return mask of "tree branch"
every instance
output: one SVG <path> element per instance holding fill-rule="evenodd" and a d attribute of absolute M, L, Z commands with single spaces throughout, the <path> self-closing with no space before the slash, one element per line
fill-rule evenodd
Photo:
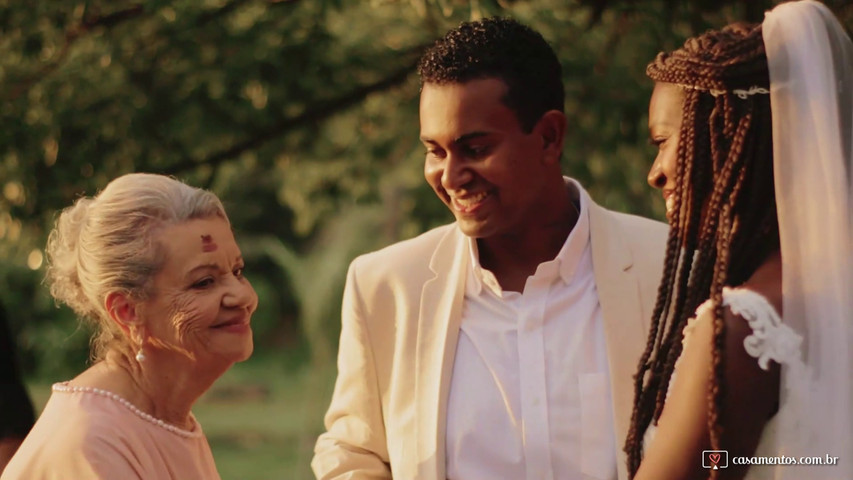
<path fill-rule="evenodd" d="M 607 52 L 611 52 L 615 51 L 620 41 L 631 28 L 632 24 L 629 14 L 623 11 L 619 16 L 614 27 L 609 33 L 605 47 L 602 51 Z M 604 74 L 608 69 L 612 58 L 608 55 L 601 55 L 593 68 L 597 74 Z"/>
<path fill-rule="evenodd" d="M 188 159 L 162 170 L 164 174 L 174 175 L 204 165 L 214 166 L 232 159 L 247 151 L 258 148 L 267 142 L 299 127 L 321 121 L 360 102 L 369 95 L 373 93 L 386 90 L 403 83 L 415 69 L 416 61 L 408 63 L 403 67 L 374 83 L 362 86 L 340 97 L 322 102 L 315 107 L 291 118 L 287 118 L 228 148 L 202 159 Z"/>
<path fill-rule="evenodd" d="M 111 28 L 127 20 L 137 17 L 144 12 L 144 8 L 140 3 L 122 10 L 105 15 L 82 20 L 79 24 L 72 27 L 65 32 L 65 41 L 59 53 L 50 61 L 29 78 L 24 80 L 14 87 L 6 98 L 7 102 L 15 100 L 28 91 L 36 83 L 57 69 L 67 57 L 71 47 L 74 42 L 97 27 Z"/>
<path fill-rule="evenodd" d="M 249 0 L 234 0 L 213 11 L 201 15 L 196 19 L 195 26 L 199 27 L 203 26 L 213 20 L 222 16 L 230 13 L 240 6 L 246 3 Z"/>

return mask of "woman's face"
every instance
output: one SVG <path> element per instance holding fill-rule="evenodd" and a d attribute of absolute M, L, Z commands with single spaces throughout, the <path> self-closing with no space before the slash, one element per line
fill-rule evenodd
<path fill-rule="evenodd" d="M 156 239 L 165 253 L 164 267 L 152 278 L 153 293 L 140 307 L 146 331 L 146 355 L 178 353 L 202 365 L 229 364 L 247 359 L 252 354 L 253 342 L 250 319 L 257 306 L 258 298 L 250 283 L 243 275 L 243 260 L 228 223 L 218 216 L 207 219 L 196 219 L 162 229 Z"/>
<path fill-rule="evenodd" d="M 649 108 L 649 129 L 651 142 L 658 147 L 658 152 L 647 178 L 649 184 L 653 187 L 661 190 L 665 201 L 667 218 L 671 223 L 676 204 L 675 191 L 677 156 L 682 117 L 682 109 L 684 98 L 684 93 L 682 89 L 674 84 L 657 82 L 652 93 Z"/>

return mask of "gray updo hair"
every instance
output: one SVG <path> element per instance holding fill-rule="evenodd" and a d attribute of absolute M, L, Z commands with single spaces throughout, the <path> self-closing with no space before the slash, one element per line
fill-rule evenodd
<path fill-rule="evenodd" d="M 48 265 L 47 278 L 51 294 L 56 300 L 69 306 L 82 318 L 93 323 L 96 331 L 92 339 L 92 359 L 101 360 L 112 347 L 126 353 L 130 345 L 122 331 L 110 318 L 105 308 L 105 297 L 112 292 L 121 292 L 138 301 L 146 300 L 150 294 L 150 279 L 160 270 L 164 261 L 162 250 L 155 240 L 156 233 L 163 228 L 190 220 L 217 217 L 228 220 L 221 202 L 213 193 L 187 185 L 173 178 L 157 174 L 133 173 L 114 179 L 95 198 L 83 197 L 61 212 L 48 239 L 47 248 Z"/>

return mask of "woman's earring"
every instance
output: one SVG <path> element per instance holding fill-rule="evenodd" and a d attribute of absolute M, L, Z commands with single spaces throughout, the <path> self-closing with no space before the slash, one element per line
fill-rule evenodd
<path fill-rule="evenodd" d="M 144 362 L 146 358 L 144 351 L 144 347 L 146 340 L 146 336 L 145 327 L 141 325 L 133 327 L 130 333 L 130 339 L 132 343 L 136 343 L 138 340 L 139 347 L 135 355 L 135 358 L 138 363 Z"/>

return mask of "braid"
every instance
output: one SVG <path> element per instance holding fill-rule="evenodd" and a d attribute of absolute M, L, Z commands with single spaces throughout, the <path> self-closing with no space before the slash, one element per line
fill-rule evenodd
<path fill-rule="evenodd" d="M 683 330 L 699 305 L 708 298 L 713 302 L 713 348 L 710 383 L 707 391 L 709 440 L 712 449 L 720 449 L 725 414 L 723 410 L 726 330 L 722 300 L 724 285 L 738 285 L 748 279 L 768 254 L 779 248 L 772 166 L 772 134 L 768 95 L 750 95 L 744 100 L 731 92 L 756 86 L 769 88 L 767 65 L 760 25 L 736 24 L 689 40 L 678 51 L 660 54 L 647 68 L 647 73 L 655 82 L 673 83 L 684 87 L 685 94 L 675 176 L 675 208 L 670 219 L 672 227 L 668 238 L 662 280 L 653 312 L 649 336 L 634 379 L 635 398 L 629 432 L 625 443 L 630 477 L 636 473 L 643 456 L 643 434 L 651 422 L 656 422 L 661 415 L 676 362 L 681 355 Z"/>
<path fill-rule="evenodd" d="M 638 369 L 634 377 L 634 396 L 635 400 L 632 411 L 632 424 L 637 423 L 647 424 L 651 419 L 651 415 L 647 406 L 651 398 L 650 394 L 657 390 L 657 385 L 660 379 L 656 371 L 652 370 L 650 377 L 646 380 L 645 375 L 651 367 L 657 365 L 657 361 L 649 362 L 650 358 L 653 351 L 658 351 L 660 342 L 659 333 L 665 330 L 660 327 L 661 321 L 653 321 L 651 330 L 648 337 L 646 347 L 639 362 Z M 672 296 L 672 285 L 665 280 L 673 278 L 679 264 L 678 255 L 681 241 L 677 229 L 670 229 L 668 237 L 662 280 L 659 286 L 657 298 L 653 312 L 653 319 L 667 318 L 663 314 L 669 307 Z M 625 449 L 630 471 L 637 471 L 641 458 L 641 450 L 627 447 L 631 445 L 640 445 L 642 440 L 639 429 L 630 428 L 627 436 Z M 674 214 L 677 220 L 678 211 Z M 645 382 L 647 387 L 642 388 Z"/>
<path fill-rule="evenodd" d="M 686 278 L 690 270 L 684 267 L 692 261 L 692 249 L 682 249 L 684 238 L 679 229 L 673 227 L 669 234 L 663 275 L 653 316 L 652 329 L 648 338 L 646 350 L 641 358 L 635 380 L 635 403 L 632 413 L 632 423 L 647 425 L 663 403 L 659 393 L 666 390 L 659 387 L 667 379 L 665 364 L 660 358 L 668 356 L 669 349 L 673 346 L 680 349 L 680 343 L 670 341 L 678 325 L 667 323 L 669 316 L 664 313 L 671 310 L 673 298 L 676 305 L 683 303 L 684 288 L 674 288 L 674 284 L 667 279 Z M 673 215 L 672 222 L 691 230 L 691 225 L 696 223 L 691 209 L 677 208 Z M 693 139 L 689 132 L 682 132 L 679 142 L 679 156 L 693 156 Z M 692 165 L 684 162 L 679 162 L 676 167 L 676 177 L 680 179 L 689 177 L 692 171 Z M 641 449 L 627 450 L 630 469 L 638 468 L 641 457 Z M 678 180 L 674 194 L 677 199 L 691 193 L 685 182 Z M 641 445 L 642 438 L 638 430 L 631 428 L 626 443 L 633 445 Z M 684 108 L 682 122 L 691 123 L 695 121 L 695 111 L 691 108 Z M 685 103 L 690 104 L 698 101 L 699 95 L 697 91 L 687 93 Z M 643 385 L 645 373 L 651 370 L 645 389 Z M 649 362 L 652 352 L 656 353 L 651 365 Z M 689 252 L 689 258 L 683 258 L 682 252 Z"/>
<path fill-rule="evenodd" d="M 711 450 L 722 450 L 721 440 L 723 431 L 721 418 L 723 418 L 722 400 L 725 393 L 725 383 L 721 381 L 725 368 L 725 364 L 723 354 L 725 342 L 726 325 L 723 319 L 723 300 L 722 296 L 723 288 L 726 282 L 730 255 L 730 242 L 734 222 L 731 213 L 735 200 L 740 192 L 743 182 L 745 169 L 740 169 L 729 200 L 722 208 L 721 223 L 716 236 L 716 243 L 718 252 L 718 259 L 714 266 L 713 278 L 711 284 L 711 298 L 713 302 L 713 335 L 712 362 L 710 367 L 711 379 L 707 395 L 708 409 L 708 416 L 707 421 Z M 719 471 L 711 471 L 710 479 L 716 479 Z"/>
<path fill-rule="evenodd" d="M 652 322 L 652 329 L 649 335 L 646 346 L 639 363 L 638 370 L 634 377 L 634 395 L 635 401 L 632 411 L 632 422 L 639 421 L 648 424 L 650 417 L 641 419 L 639 415 L 644 415 L 648 409 L 642 409 L 641 405 L 647 403 L 646 398 L 651 389 L 643 389 L 645 375 L 651 366 L 649 360 L 652 352 L 657 344 L 658 333 L 660 322 Z M 671 278 L 675 274 L 677 263 L 677 254 L 680 242 L 679 236 L 676 229 L 671 229 L 669 233 L 663 271 L 663 279 Z M 672 292 L 669 283 L 662 281 L 659 286 L 657 299 L 653 312 L 653 318 L 659 318 L 670 302 Z M 625 449 L 628 456 L 629 469 L 635 472 L 641 459 L 639 451 Z M 639 444 L 638 430 L 631 428 L 628 433 L 626 445 Z M 649 385 L 656 384 L 657 378 L 653 376 L 649 380 Z"/>

